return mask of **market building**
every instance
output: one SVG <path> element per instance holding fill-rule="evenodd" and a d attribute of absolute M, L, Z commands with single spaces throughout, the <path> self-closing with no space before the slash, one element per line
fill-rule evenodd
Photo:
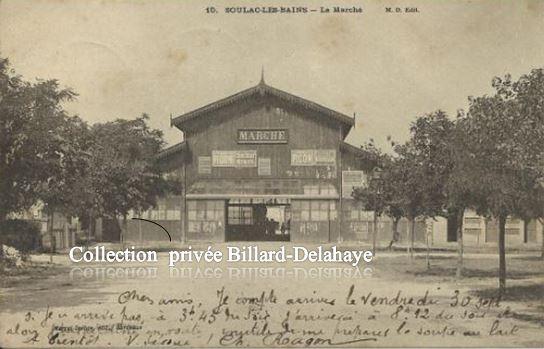
<path fill-rule="evenodd" d="M 166 172 L 179 178 L 183 184 L 182 194 L 160 200 L 157 209 L 144 213 L 142 218 L 157 220 L 168 229 L 174 239 L 180 241 L 299 241 L 323 242 L 359 239 L 356 234 L 362 234 L 359 223 L 362 219 L 351 198 L 352 186 L 365 185 L 368 176 L 361 168 L 361 149 L 345 142 L 346 137 L 354 125 L 354 118 L 270 86 L 262 79 L 257 85 L 172 119 L 171 124 L 183 132 L 183 141 L 161 152 L 158 157 Z M 141 222 L 132 221 L 127 238 L 151 240 L 161 236 L 160 229 Z"/>

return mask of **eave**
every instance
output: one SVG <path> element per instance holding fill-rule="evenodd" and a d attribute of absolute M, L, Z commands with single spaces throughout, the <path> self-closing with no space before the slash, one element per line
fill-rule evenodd
<path fill-rule="evenodd" d="M 186 140 L 182 142 L 169 147 L 162 150 L 156 155 L 156 159 L 159 160 L 163 160 L 171 157 L 175 155 L 179 155 L 183 156 L 184 152 L 188 151 L 187 150 L 187 145 Z"/>
<path fill-rule="evenodd" d="M 186 123 L 198 117 L 212 113 L 218 110 L 255 96 L 259 97 L 272 96 L 279 98 L 279 99 L 311 111 L 313 111 L 328 118 L 342 125 L 343 135 L 344 139 L 354 124 L 354 119 L 346 115 L 316 103 L 270 86 L 261 81 L 258 85 L 252 87 L 189 112 L 176 117 L 171 120 L 171 124 L 184 132 Z"/>

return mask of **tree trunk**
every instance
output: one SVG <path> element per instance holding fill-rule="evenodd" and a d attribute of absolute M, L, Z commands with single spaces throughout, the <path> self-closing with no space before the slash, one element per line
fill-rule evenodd
<path fill-rule="evenodd" d="M 373 220 L 373 226 L 372 245 L 372 255 L 375 256 L 376 254 L 376 247 L 377 229 L 377 223 L 378 217 L 376 211 L 374 211 Z"/>
<path fill-rule="evenodd" d="M 47 213 L 50 218 L 50 220 L 48 228 L 48 233 L 50 240 L 50 263 L 53 263 L 53 255 L 56 249 L 56 244 L 54 234 L 54 211 L 51 210 Z"/>
<path fill-rule="evenodd" d="M 499 293 L 501 296 L 504 295 L 506 288 L 506 269 L 505 246 L 505 235 L 506 215 L 499 215 L 499 235 L 498 239 L 499 257 Z"/>
<path fill-rule="evenodd" d="M 86 245 L 87 249 L 89 249 L 91 236 L 93 236 L 93 230 L 94 216 L 94 212 L 92 208 L 89 210 L 89 214 L 88 219 L 89 219 L 87 233 L 86 241 Z"/>
<path fill-rule="evenodd" d="M 528 230 L 531 219 L 523 219 L 523 243 L 527 243 L 528 241 Z M 536 226 L 535 227 L 536 229 Z"/>
<path fill-rule="evenodd" d="M 392 221 L 392 240 L 395 240 L 395 237 L 398 230 L 398 224 L 400 219 L 396 218 L 393 218 Z"/>
<path fill-rule="evenodd" d="M 120 234 L 120 238 L 123 249 L 124 247 L 124 241 L 125 235 L 129 235 L 127 233 L 127 226 L 128 228 L 127 220 L 127 216 L 125 213 L 123 216 L 123 225 Z"/>
<path fill-rule="evenodd" d="M 456 271 L 456 277 L 461 279 L 463 272 L 463 268 L 464 260 L 463 262 L 464 255 L 463 232 L 464 209 L 463 209 L 455 213 L 457 221 L 457 247 L 458 257 Z"/>
<path fill-rule="evenodd" d="M 0 214 L 0 236 L 3 234 L 2 229 L 3 231 L 4 223 L 6 220 L 6 216 L 3 212 L 1 213 Z M 1 262 L 4 258 L 3 240 L 3 239 L 0 238 L 0 260 Z"/>
<path fill-rule="evenodd" d="M 425 236 L 426 240 L 426 262 L 427 270 L 430 270 L 431 266 L 430 265 L 430 251 L 429 238 L 429 234 L 426 226 Z"/>
<path fill-rule="evenodd" d="M 541 259 L 544 260 L 544 219 L 540 219 L 541 227 L 542 248 L 541 251 Z"/>
<path fill-rule="evenodd" d="M 410 224 L 407 224 L 406 227 L 406 253 L 410 253 L 410 246 L 409 242 L 410 238 Z M 409 219 L 408 222 L 409 223 L 410 223 Z"/>
<path fill-rule="evenodd" d="M 415 236 L 415 218 L 411 218 L 409 219 L 410 223 L 411 240 L 410 247 L 410 257 L 412 261 L 414 258 L 414 254 Z"/>
<path fill-rule="evenodd" d="M 397 240 L 400 235 L 398 232 L 398 225 L 400 218 L 392 218 L 392 232 L 391 241 L 389 247 L 390 250 L 392 250 L 393 244 L 398 241 Z"/>
<path fill-rule="evenodd" d="M 141 223 L 143 221 L 139 220 L 138 221 L 138 225 L 139 241 L 141 245 L 143 243 L 143 239 Z M 139 218 L 141 218 L 141 212 L 139 212 L 138 215 Z"/>

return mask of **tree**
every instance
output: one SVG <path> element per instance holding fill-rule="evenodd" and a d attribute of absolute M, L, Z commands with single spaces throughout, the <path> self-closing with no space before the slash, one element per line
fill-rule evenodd
<path fill-rule="evenodd" d="M 56 80 L 39 80 L 35 83 L 26 82 L 10 68 L 8 60 L 0 58 L 0 198 L 0 224 L 11 213 L 15 213 L 29 208 L 43 197 L 45 187 L 52 187 L 61 182 L 58 176 L 63 170 L 63 164 L 70 161 L 70 155 L 63 151 L 71 146 L 64 140 L 64 132 L 72 121 L 63 108 L 63 103 L 71 100 L 75 97 L 75 93 L 68 89 L 62 89 Z M 58 193 L 59 200 L 63 193 Z"/>
<path fill-rule="evenodd" d="M 50 218 L 48 229 L 52 251 L 55 249 L 53 234 L 54 212 L 62 213 L 67 217 L 79 216 L 89 208 L 88 193 L 84 179 L 89 167 L 88 159 L 89 131 L 87 124 L 77 117 L 66 117 L 64 121 L 51 130 L 51 136 L 54 140 L 56 149 L 55 153 L 57 157 L 55 160 L 57 165 L 46 180 L 38 187 L 38 197 L 44 205 L 43 209 Z"/>
<path fill-rule="evenodd" d="M 91 127 L 92 143 L 90 149 L 89 172 L 85 181 L 92 190 L 90 200 L 94 215 L 112 218 L 123 217 L 123 225 L 122 234 L 126 234 L 127 224 L 127 215 L 132 210 L 140 212 L 156 205 L 156 201 L 158 197 L 172 191 L 179 190 L 179 183 L 164 179 L 158 165 L 155 161 L 155 157 L 163 145 L 162 132 L 151 128 L 147 124 L 148 116 L 144 114 L 140 117 L 133 120 L 118 119 L 114 121 L 101 124 L 96 124 Z"/>
<path fill-rule="evenodd" d="M 399 202 L 396 197 L 397 178 L 392 175 L 391 170 L 394 161 L 390 155 L 383 153 L 380 149 L 376 148 L 373 142 L 363 144 L 361 148 L 365 151 L 359 159 L 361 166 L 367 173 L 371 173 L 377 169 L 380 169 L 380 177 L 379 181 L 375 181 L 366 187 L 355 188 L 352 195 L 357 201 L 361 202 L 365 210 L 370 210 L 375 211 L 375 216 L 380 216 L 384 214 L 391 218 L 392 222 L 392 237 L 391 241 L 393 241 L 398 231 L 398 224 L 403 215 L 402 209 L 398 205 Z"/>
<path fill-rule="evenodd" d="M 457 277 L 461 277 L 463 265 L 463 232 L 462 228 L 464 211 L 470 205 L 471 197 L 465 173 L 465 161 L 467 157 L 466 148 L 464 147 L 465 137 L 463 114 L 459 114 L 456 120 L 449 119 L 445 112 L 438 110 L 437 111 L 418 117 L 411 127 L 411 137 L 410 141 L 415 149 L 415 153 L 423 169 L 424 185 L 422 189 L 425 203 L 425 215 L 432 218 L 439 216 L 447 218 L 449 222 L 455 222 L 458 247 L 458 260 L 456 273 Z M 427 257 L 427 266 L 429 262 Z"/>
<path fill-rule="evenodd" d="M 413 142 L 409 141 L 404 144 L 395 146 L 394 150 L 396 155 L 389 171 L 392 179 L 394 177 L 395 189 L 394 187 L 397 205 L 403 213 L 403 216 L 408 219 L 410 226 L 410 256 L 412 260 L 414 256 L 415 228 L 416 218 L 425 215 L 427 211 L 426 204 L 426 199 L 428 196 L 426 192 L 428 184 L 425 179 L 425 169 L 418 156 L 417 150 Z"/>
<path fill-rule="evenodd" d="M 62 107 L 62 103 L 71 100 L 76 95 L 69 89 L 60 89 L 56 80 L 40 81 L 34 84 L 25 81 L 10 68 L 7 59 L 0 59 L 0 197 L 0 220 L 4 220 L 8 214 L 27 209 L 35 203 L 39 196 L 40 187 L 54 176 L 61 166 L 60 162 L 58 137 L 60 137 L 62 128 L 68 118 Z"/>
<path fill-rule="evenodd" d="M 417 156 L 413 141 L 400 145 L 393 143 L 394 156 L 389 156 L 374 148 L 371 143 L 362 147 L 369 155 L 361 159 L 363 166 L 374 168 L 379 166 L 382 170 L 380 184 L 358 189 L 352 195 L 363 204 L 367 210 L 376 210 L 379 214 L 384 213 L 393 218 L 393 236 L 396 232 L 398 223 L 401 217 L 405 217 L 409 220 L 411 228 L 411 257 L 413 257 L 415 234 L 415 219 L 425 213 L 424 200 L 424 192 L 425 184 L 422 179 L 423 168 Z"/>
<path fill-rule="evenodd" d="M 480 214 L 494 217 L 499 223 L 498 247 L 499 251 L 499 289 L 501 294 L 505 292 L 506 286 L 505 229 L 507 217 L 511 215 L 520 215 L 522 211 L 528 213 L 526 204 L 539 194 L 534 191 L 538 188 L 538 181 L 542 176 L 542 150 L 535 146 L 544 142 L 542 103 L 544 88 L 542 70 L 537 70 L 513 83 L 510 76 L 494 79 L 492 84 L 496 91 L 494 95 L 468 99 L 470 104 L 465 128 L 467 135 L 465 144 L 469 153 L 466 170 L 469 175 L 474 206 Z"/>
<path fill-rule="evenodd" d="M 525 157 L 529 157 L 524 160 L 528 165 L 530 169 L 536 173 L 538 185 L 531 187 L 532 183 L 528 183 L 526 194 L 528 194 L 528 200 L 523 201 L 529 214 L 525 214 L 525 219 L 530 218 L 534 218 L 539 219 L 542 225 L 542 251 L 541 256 L 544 260 L 544 202 L 544 194 L 541 189 L 544 189 L 544 150 L 542 147 L 544 136 L 544 68 L 534 69 L 528 74 L 522 75 L 517 82 L 510 85 L 507 83 L 503 85 L 500 91 L 504 94 L 514 94 L 520 108 L 520 113 L 524 115 L 528 120 L 520 126 L 524 127 L 520 133 L 530 133 L 530 138 L 524 140 L 522 149 L 529 149 L 529 153 L 524 152 L 518 155 Z"/>

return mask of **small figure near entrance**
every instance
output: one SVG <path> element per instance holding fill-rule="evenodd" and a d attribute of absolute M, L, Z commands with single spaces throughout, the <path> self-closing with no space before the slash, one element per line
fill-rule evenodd
<path fill-rule="evenodd" d="M 267 221 L 267 235 L 273 236 L 275 235 L 277 230 L 278 230 L 279 224 L 280 223 L 274 220 L 276 219 L 272 218 Z"/>
<path fill-rule="evenodd" d="M 280 228 L 281 234 L 283 235 L 287 235 L 289 234 L 290 226 L 290 218 L 286 221 L 288 222 L 282 222 Z"/>

